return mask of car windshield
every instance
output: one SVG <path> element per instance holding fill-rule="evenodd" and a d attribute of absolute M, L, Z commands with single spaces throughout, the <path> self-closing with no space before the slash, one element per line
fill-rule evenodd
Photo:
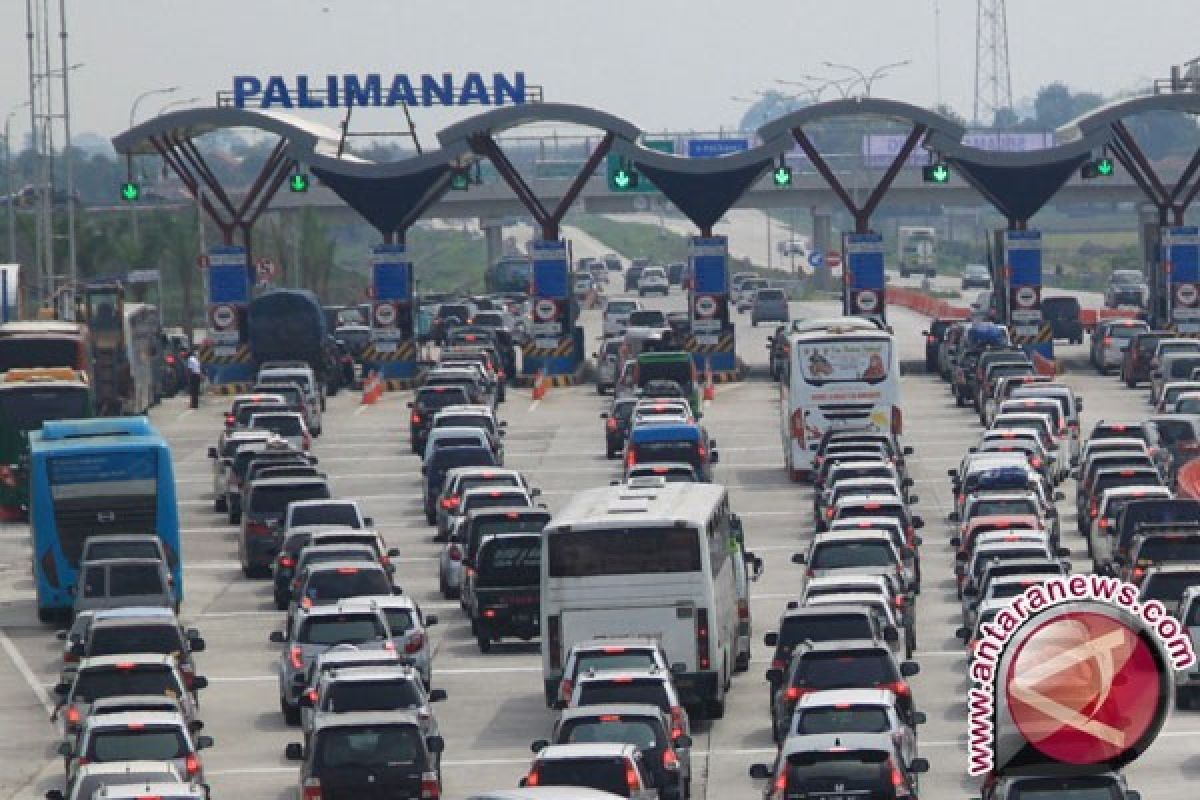
<path fill-rule="evenodd" d="M 182 652 L 185 648 L 179 628 L 173 625 L 163 624 L 141 624 L 133 625 L 95 626 L 91 633 L 87 650 L 87 656 L 116 655 L 126 653 L 155 653 L 166 654 Z"/>
<path fill-rule="evenodd" d="M 325 483 L 314 484 L 255 486 L 251 492 L 248 511 L 254 514 L 262 514 L 282 516 L 290 503 L 301 500 L 318 499 L 326 499 L 330 497 L 329 487 Z"/>
<path fill-rule="evenodd" d="M 392 767 L 415 765 L 424 760 L 419 731 L 413 726 L 392 725 L 370 726 L 333 726 L 322 730 L 318 734 L 313 761 L 315 771 L 355 768 Z"/>
<path fill-rule="evenodd" d="M 983 516 L 1011 516 L 1036 514 L 1036 504 L 1031 499 L 1021 498 L 1012 498 L 1010 499 L 983 499 L 971 506 L 970 517 L 973 518 Z"/>
<path fill-rule="evenodd" d="M 460 479 L 457 487 L 459 494 L 463 494 L 472 489 L 492 487 L 519 487 L 520 483 L 518 477 L 510 474 L 500 474 L 488 476 L 467 476 Z"/>
<path fill-rule="evenodd" d="M 856 638 L 873 638 L 876 634 L 867 613 L 851 613 L 841 614 L 831 613 L 786 617 L 778 636 L 779 646 L 789 649 L 805 639 L 816 642 Z"/>
<path fill-rule="evenodd" d="M 390 633 L 394 636 L 401 636 L 412 630 L 416 627 L 415 612 L 411 610 L 403 608 L 385 608 L 383 612 L 386 619 Z"/>
<path fill-rule="evenodd" d="M 636 310 L 631 312 L 628 320 L 630 327 L 666 327 L 665 315 L 660 311 L 652 310 Z"/>
<path fill-rule="evenodd" d="M 362 527 L 357 508 L 353 505 L 348 503 L 333 503 L 329 504 L 305 505 L 294 506 L 291 510 L 291 526 L 295 527 L 311 525 L 322 525 L 345 526 L 357 529 Z"/>
<path fill-rule="evenodd" d="M 482 492 L 478 491 L 465 498 L 462 508 L 464 512 L 492 507 L 517 507 L 528 506 L 532 503 L 526 492 L 498 491 L 490 491 Z"/>
<path fill-rule="evenodd" d="M 423 702 L 412 682 L 408 680 L 352 680 L 354 681 L 335 681 L 322 699 L 322 710 L 341 713 L 357 711 L 386 711 L 419 707 Z"/>
<path fill-rule="evenodd" d="M 785 299 L 785 295 L 782 289 L 774 289 L 762 288 L 757 291 L 756 296 L 757 301 L 781 302 Z"/>
<path fill-rule="evenodd" d="M 888 543 L 881 541 L 860 541 L 823 543 L 815 547 L 810 566 L 814 569 L 833 569 L 842 568 L 888 566 L 896 563 L 893 549 Z"/>
<path fill-rule="evenodd" d="M 165 665 L 130 665 L 127 669 L 123 664 L 110 667 L 97 667 L 85 669 L 78 673 L 71 695 L 73 701 L 89 702 L 104 698 L 128 695 L 157 695 L 171 697 L 180 697 L 180 688 L 170 668 Z"/>
<path fill-rule="evenodd" d="M 323 616 L 305 620 L 297 637 L 298 642 L 316 645 L 335 645 L 341 643 L 357 643 L 383 640 L 386 636 L 386 632 L 382 624 L 375 615 L 352 615 Z"/>
<path fill-rule="evenodd" d="M 498 585 L 519 586 L 538 585 L 540 580 L 540 570 L 541 548 L 540 535 L 534 535 L 490 540 L 483 543 L 477 558 L 479 586 Z"/>
<path fill-rule="evenodd" d="M 252 428 L 272 431 L 272 432 L 285 437 L 302 435 L 304 429 L 302 421 L 298 415 L 288 414 L 263 414 L 259 413 L 251 417 L 250 424 Z"/>
<path fill-rule="evenodd" d="M 336 569 L 324 569 L 311 575 L 305 587 L 305 596 L 315 601 L 329 602 L 344 598 L 367 595 L 391 595 L 393 590 L 385 571 L 378 568 L 352 567 L 340 567 Z"/>
<path fill-rule="evenodd" d="M 633 717 L 626 715 L 615 714 L 588 718 L 571 719 L 563 722 L 559 732 L 558 744 L 605 743 L 613 742 L 631 744 L 643 751 L 654 748 L 658 745 L 657 727 L 648 719 Z"/>
<path fill-rule="evenodd" d="M 457 415 L 443 415 L 438 417 L 435 423 L 435 427 L 459 427 L 478 428 L 494 432 L 494 425 L 488 416 L 481 414 L 459 414 Z"/>
<path fill-rule="evenodd" d="M 449 405 L 462 405 L 470 402 L 466 389 L 459 386 L 439 386 L 418 390 L 415 401 L 415 405 L 422 409 L 429 411 L 436 410 Z"/>
<path fill-rule="evenodd" d="M 92 536 L 85 543 L 86 560 L 90 561 L 121 558 L 134 558 L 159 559 L 162 554 L 156 541 L 134 541 L 110 540 L 106 537 L 98 537 Z"/>
<path fill-rule="evenodd" d="M 83 596 L 91 598 L 112 596 L 164 594 L 165 589 L 159 567 L 154 564 L 114 564 L 109 566 L 90 566 L 85 569 L 83 587 Z"/>
<path fill-rule="evenodd" d="M 645 704 L 655 706 L 665 711 L 669 710 L 671 706 L 670 698 L 662 680 L 652 679 L 627 679 L 623 678 L 617 681 L 599 680 L 583 682 L 578 690 L 578 705 L 582 706 L 621 703 Z"/>
<path fill-rule="evenodd" d="M 887 711 L 883 708 L 867 706 L 852 706 L 846 703 L 844 706 L 807 709 L 799 713 L 795 731 L 798 734 L 865 733 L 883 733 L 890 730 L 890 723 Z"/>
<path fill-rule="evenodd" d="M 1065 778 L 1041 778 L 1017 783 L 1006 796 L 1011 800 L 1121 800 L 1127 796 L 1114 780 L 1104 777 L 1079 777 Z"/>
<path fill-rule="evenodd" d="M 881 652 L 850 652 L 810 653 L 804 657 L 796 674 L 796 685 L 814 687 L 822 689 L 868 687 L 896 681 L 899 677 L 889 656 Z"/>
<path fill-rule="evenodd" d="M 131 725 L 127 728 L 116 728 L 96 732 L 90 739 L 87 758 L 91 761 L 102 763 L 137 760 L 164 761 L 182 758 L 190 754 L 188 743 L 182 731 L 174 727 L 148 727 Z"/>
<path fill-rule="evenodd" d="M 619 757 L 609 758 L 580 758 L 541 760 L 537 761 L 538 784 L 544 786 L 562 786 L 585 787 L 620 796 L 629 796 L 630 791 L 626 778 L 626 760 Z"/>

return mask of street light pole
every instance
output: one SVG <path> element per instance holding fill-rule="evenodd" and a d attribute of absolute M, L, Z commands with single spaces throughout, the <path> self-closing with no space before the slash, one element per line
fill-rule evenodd
<path fill-rule="evenodd" d="M 68 85 L 70 72 L 82 66 L 78 64 L 68 67 L 68 54 L 65 0 L 59 0 L 61 60 L 62 69 L 61 73 L 63 110 L 64 138 L 63 152 L 65 172 L 65 188 L 67 209 L 68 243 L 68 268 L 69 280 L 73 292 L 78 281 L 76 224 L 76 207 L 74 193 L 74 168 L 72 151 L 71 118 Z"/>
<path fill-rule="evenodd" d="M 16 237 L 15 230 L 15 210 L 16 194 L 13 183 L 11 136 L 11 121 L 18 111 L 29 104 L 27 102 L 19 105 L 10 110 L 5 119 L 4 132 L 5 148 L 4 155 L 5 183 L 7 211 L 8 257 L 9 263 L 17 263 Z"/>
<path fill-rule="evenodd" d="M 197 96 L 191 98 L 174 100 L 165 104 L 156 112 L 156 116 L 160 116 L 170 109 L 179 106 L 200 102 L 201 98 Z"/>
<path fill-rule="evenodd" d="M 171 94 L 179 90 L 179 85 L 148 90 L 138 95 L 134 100 L 131 106 L 129 118 L 129 129 L 133 127 L 138 107 L 143 100 L 149 97 L 162 94 Z M 139 244 L 139 238 L 137 208 L 137 201 L 132 201 L 130 205 L 131 230 L 135 244 Z"/>
<path fill-rule="evenodd" d="M 845 70 L 855 73 L 858 77 L 859 82 L 863 82 L 865 94 L 868 98 L 871 94 L 871 88 L 875 80 L 883 76 L 887 71 L 895 68 L 910 65 L 911 59 L 884 65 L 876 68 L 868 75 L 858 68 L 853 66 L 826 61 L 822 64 L 828 68 Z"/>

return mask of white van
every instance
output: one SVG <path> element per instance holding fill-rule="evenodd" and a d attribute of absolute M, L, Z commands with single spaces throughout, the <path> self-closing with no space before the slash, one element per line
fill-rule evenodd
<path fill-rule="evenodd" d="M 858 319 L 846 318 L 846 325 L 834 319 L 822 327 L 789 334 L 790 376 L 781 386 L 780 430 L 786 466 L 792 481 L 809 480 L 820 439 L 831 428 L 865 428 L 899 435 L 903 432 L 898 351 L 891 334 L 881 330 L 868 330 L 858 326 Z"/>

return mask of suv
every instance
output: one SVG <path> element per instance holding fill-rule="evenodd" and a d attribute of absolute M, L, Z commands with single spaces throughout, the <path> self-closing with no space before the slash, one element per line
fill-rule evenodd
<path fill-rule="evenodd" d="M 1145 307 L 1149 291 L 1145 278 L 1139 270 L 1115 270 L 1110 277 L 1109 284 L 1104 293 L 1104 305 L 1108 308 L 1117 308 L 1123 306 L 1133 306 L 1139 308 Z"/>
<path fill-rule="evenodd" d="M 1171 331 L 1154 330 L 1136 334 L 1125 349 L 1120 367 L 1120 378 L 1128 388 L 1134 388 L 1140 383 L 1150 380 L 1153 367 L 1153 361 L 1158 342 L 1165 339 L 1175 338 L 1176 334 Z"/>
<path fill-rule="evenodd" d="M 196 666 L 192 654 L 204 651 L 207 645 L 196 629 L 184 629 L 168 608 L 161 616 L 139 615 L 133 616 L 101 612 L 96 614 L 80 640 L 70 646 L 70 653 L 78 658 L 87 658 L 134 653 L 139 654 L 159 654 L 173 656 L 188 689 L 193 691 L 196 675 Z"/>
<path fill-rule="evenodd" d="M 435 541 L 446 541 L 458 522 L 457 518 L 464 515 L 462 508 L 463 496 L 466 491 L 477 488 L 495 488 L 515 487 L 524 488 L 531 497 L 540 494 L 539 490 L 529 487 L 528 483 L 521 473 L 512 469 L 504 469 L 465 467 L 450 470 L 447 474 L 443 488 L 438 498 L 436 510 L 437 533 L 434 538 Z"/>
<path fill-rule="evenodd" d="M 302 713 L 302 728 L 306 735 L 310 734 L 316 715 L 321 714 L 410 710 L 416 711 L 424 735 L 439 735 L 440 731 L 429 704 L 446 699 L 447 694 L 444 689 L 426 690 L 427 685 L 412 667 L 396 665 L 392 666 L 352 666 L 323 671 L 301 698 Z"/>
<path fill-rule="evenodd" d="M 929 762 L 919 757 L 905 766 L 889 735 L 878 733 L 839 733 L 819 736 L 793 737 L 784 743 L 779 752 L 773 769 L 764 764 L 753 764 L 749 770 L 750 777 L 756 780 L 770 779 L 764 794 L 765 800 L 780 797 L 819 797 L 870 798 L 874 800 L 899 800 L 916 797 L 917 785 L 915 774 L 929 771 Z M 829 787 L 834 787 L 837 794 L 830 793 Z"/>
<path fill-rule="evenodd" d="M 173 654 L 127 654 L 112 656 L 96 656 L 81 660 L 70 682 L 58 683 L 53 692 L 61 699 L 54 715 L 62 716 L 64 738 L 68 740 L 77 733 L 90 714 L 94 703 L 107 698 L 137 695 L 142 696 L 156 695 L 176 698 L 189 722 L 195 719 L 195 692 L 207 686 L 207 681 L 201 675 L 192 678 L 190 691 Z"/>
<path fill-rule="evenodd" d="M 965 290 L 972 288 L 990 289 L 991 284 L 991 279 L 990 272 L 987 266 L 982 264 L 967 264 L 964 269 L 961 281 L 961 289 Z"/>
<path fill-rule="evenodd" d="M 521 787 L 563 786 L 591 788 L 634 800 L 657 800 L 659 794 L 655 789 L 652 774 L 639 749 L 631 744 L 615 742 L 597 742 L 583 744 L 549 745 L 540 750 L 535 757 L 528 775 L 519 782 Z"/>
<path fill-rule="evenodd" d="M 540 633 L 540 573 L 541 535 L 537 533 L 505 533 L 484 538 L 464 581 L 463 594 L 471 629 L 481 652 L 489 652 L 492 642 L 506 636 L 514 636 L 527 641 Z"/>
<path fill-rule="evenodd" d="M 178 603 L 173 588 L 173 580 L 164 561 L 158 558 L 116 558 L 88 561 L 80 564 L 78 582 L 76 586 L 73 609 L 74 613 L 132 606 L 159 606 L 178 610 Z"/>
<path fill-rule="evenodd" d="M 323 477 L 305 478 L 271 478 L 255 481 L 246 487 L 238 544 L 239 558 L 243 574 L 247 577 L 268 577 L 276 553 L 280 550 L 283 539 L 282 525 L 289 504 L 295 501 L 315 499 L 328 499 L 333 496 L 328 483 Z"/>
<path fill-rule="evenodd" d="M 444 742 L 441 736 L 422 734 L 422 722 L 414 711 L 365 711 L 340 714 L 322 713 L 314 715 L 311 732 L 306 744 L 289 743 L 284 751 L 288 760 L 301 762 L 298 797 L 344 798 L 378 796 L 405 798 L 438 798 L 441 794 L 441 776 L 440 765 Z"/>
<path fill-rule="evenodd" d="M 776 288 L 761 288 L 754 292 L 751 318 L 752 326 L 757 326 L 760 321 L 770 321 L 788 323 L 790 319 L 787 293 L 784 289 Z"/>
<path fill-rule="evenodd" d="M 1081 310 L 1079 302 L 1075 297 L 1042 297 L 1042 311 L 1043 319 L 1052 327 L 1052 335 L 1054 339 L 1065 339 L 1074 344 L 1083 344 L 1083 325 L 1081 319 Z"/>
<path fill-rule="evenodd" d="M 306 672 L 318 655 L 340 645 L 352 645 L 361 650 L 392 650 L 394 646 L 384 615 L 380 609 L 359 604 L 352 606 L 339 604 L 314 608 L 298 613 L 288 633 L 273 631 L 269 638 L 272 643 L 286 644 L 279 660 L 279 702 L 281 711 L 288 725 L 298 725 L 300 721 L 299 693 L 305 686 Z"/>
<path fill-rule="evenodd" d="M 610 670 L 654 670 L 669 671 L 670 667 L 667 655 L 658 641 L 653 639 L 621 638 L 587 640 L 574 644 L 566 654 L 557 700 L 549 690 L 546 698 L 548 707 L 562 709 L 566 707 L 573 693 L 574 685 L 580 674 L 588 674 Z"/>
<path fill-rule="evenodd" d="M 408 406 L 411 410 L 410 419 L 410 440 L 412 453 L 421 454 L 425 449 L 425 440 L 433 423 L 433 417 L 436 412 L 447 406 L 468 405 L 473 402 L 466 386 L 446 385 L 421 387 L 417 389 L 413 400 L 408 402 Z"/>
<path fill-rule="evenodd" d="M 67 762 L 67 785 L 72 783 L 80 767 L 86 764 L 133 760 L 162 761 L 170 764 L 189 780 L 203 782 L 203 768 L 197 752 L 213 746 L 213 739 L 208 736 L 193 737 L 186 721 L 181 715 L 167 712 L 130 712 L 93 717 L 84 725 L 75 745 L 65 741 L 58 750 Z"/>
<path fill-rule="evenodd" d="M 322 432 L 322 413 L 326 407 L 325 389 L 310 366 L 271 367 L 264 365 L 257 375 L 257 384 L 284 383 L 296 383 L 303 392 L 305 401 L 304 416 L 309 430 L 313 436 L 320 436 Z"/>
<path fill-rule="evenodd" d="M 449 446 L 436 450 L 421 468 L 423 479 L 423 504 L 426 521 L 431 525 L 437 523 L 437 501 L 442 492 L 447 473 L 454 468 L 465 467 L 498 467 L 496 455 L 489 446 Z"/>

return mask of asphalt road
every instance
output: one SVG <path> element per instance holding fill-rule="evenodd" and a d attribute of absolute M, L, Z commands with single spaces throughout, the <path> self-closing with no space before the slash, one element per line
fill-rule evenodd
<path fill-rule="evenodd" d="M 407 449 L 406 393 L 391 393 L 375 406 L 359 406 L 357 394 L 343 393 L 330 401 L 325 432 L 314 447 L 340 495 L 360 498 L 390 544 L 403 550 L 397 581 L 427 610 L 439 614 L 433 684 L 447 690 L 449 699 L 435 707 L 446 742 L 444 797 L 463 798 L 476 789 L 515 786 L 529 764 L 529 741 L 548 734 L 554 716 L 543 707 L 537 644 L 499 644 L 486 657 L 479 653 L 456 601 L 444 602 L 436 592 L 436 553 L 420 512 L 419 461 Z M 215 798 L 293 798 L 298 770 L 283 758 L 284 745 L 301 737 L 285 726 L 277 707 L 275 666 L 279 648 L 267 641 L 283 616 L 271 607 L 268 583 L 243 579 L 236 565 L 235 530 L 212 511 L 207 448 L 215 439 L 224 402 L 211 397 L 194 413 L 178 397 L 153 410 L 152 418 L 173 445 L 183 522 L 187 596 L 183 616 L 206 636 L 209 649 L 196 658 L 212 685 L 202 695 L 201 714 L 217 746 L 202 755 Z M 722 453 L 716 478 L 730 487 L 733 506 L 745 520 L 748 547 L 766 560 L 765 574 L 753 587 L 752 608 L 756 643 L 751 670 L 736 678 L 724 720 L 697 725 L 693 761 L 696 798 L 757 798 L 762 790 L 745 776 L 748 764 L 773 758 L 763 674 L 770 656 L 760 641 L 797 590 L 801 573 L 788 559 L 811 536 L 809 489 L 786 481 L 779 440 L 778 390 L 759 370 L 750 382 L 722 385 L 703 418 Z M 917 449 L 911 461 L 923 518 L 924 590 L 919 599 L 918 660 L 923 671 L 912 680 L 917 705 L 929 715 L 920 732 L 920 749 L 934 767 L 922 780 L 922 798 L 962 800 L 975 794 L 975 782 L 965 776 L 965 678 L 962 648 L 952 634 L 959 624 L 946 522 L 950 494 L 946 473 L 978 435 L 978 420 L 966 409 L 956 409 L 943 385 L 930 375 L 904 377 L 905 439 Z M 0 530 L 0 798 L 38 798 L 63 782 L 55 727 L 48 722 L 47 693 L 59 669 L 60 643 L 34 618 L 27 529 L 11 523 Z M 604 459 L 600 414 L 608 402 L 588 386 L 553 390 L 536 403 L 527 390 L 512 390 L 501 412 L 508 421 L 507 464 L 525 470 L 553 511 L 581 488 L 604 485 L 617 474 L 616 463 Z M 1193 740 L 1200 735 L 1200 716 L 1174 711 L 1160 739 L 1127 774 L 1147 799 L 1191 798 L 1200 767 Z M 1070 372 L 1064 377 L 1085 397 L 1084 430 L 1098 417 L 1134 418 L 1147 412 L 1146 398 L 1086 369 L 1084 349 L 1062 348 Z M 894 308 L 892 318 L 904 359 L 921 358 L 923 318 Z M 768 327 L 751 328 L 747 320 L 738 326 L 740 356 L 752 365 L 765 365 Z M 1074 533 L 1073 504 L 1064 502 L 1063 532 L 1081 567 L 1085 561 L 1083 540 Z M 598 312 L 584 313 L 590 337 L 597 335 Z M 828 306 L 795 307 L 795 313 L 830 312 Z M 669 308 L 683 308 L 676 293 L 662 302 Z"/>

